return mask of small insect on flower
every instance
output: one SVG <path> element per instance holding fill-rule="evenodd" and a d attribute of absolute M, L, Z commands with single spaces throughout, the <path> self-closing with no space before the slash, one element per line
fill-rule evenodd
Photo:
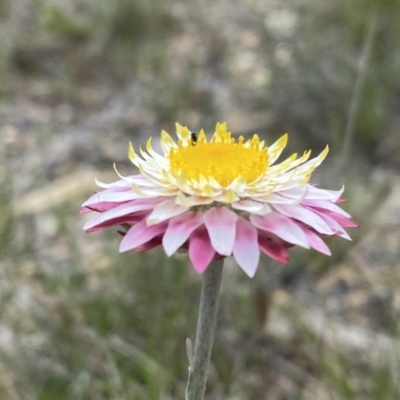
<path fill-rule="evenodd" d="M 146 146 L 147 152 L 140 150 L 140 156 L 130 144 L 128 157 L 141 172 L 108 184 L 96 182 L 103 189 L 84 203 L 82 212 L 98 211 L 98 215 L 86 223 L 84 229 L 88 232 L 96 231 L 113 226 L 124 226 L 126 231 L 120 245 L 120 252 L 131 250 L 143 251 L 162 246 L 169 257 L 180 249 L 186 250 L 196 271 L 202 273 L 214 258 L 232 256 L 248 276 L 253 277 L 259 264 L 260 251 L 283 264 L 289 261 L 287 249 L 292 246 L 314 249 L 326 255 L 332 254 L 323 239 L 330 236 L 339 236 L 346 239 L 351 239 L 344 229 L 357 226 L 348 213 L 339 207 L 343 188 L 336 191 L 326 190 L 309 183 L 312 172 L 321 164 L 328 152 L 328 146 L 316 157 L 310 159 L 311 151 L 307 151 L 300 155 L 295 154 L 279 163 L 275 163 L 287 144 L 288 134 L 284 135 L 274 143 L 268 145 L 255 134 L 246 141 L 243 136 L 233 137 L 225 124 L 217 123 L 213 136 L 208 140 L 203 130 L 195 133 L 177 123 L 177 144 L 166 131 L 162 131 L 160 142 L 163 154 L 155 152 L 149 139 Z"/>
<path fill-rule="evenodd" d="M 197 133 L 193 132 L 191 132 L 191 145 L 194 146 L 197 144 L 198 136 L 197 138 Z"/>

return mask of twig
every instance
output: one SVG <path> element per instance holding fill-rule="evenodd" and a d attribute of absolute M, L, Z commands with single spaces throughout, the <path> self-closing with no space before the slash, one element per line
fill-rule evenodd
<path fill-rule="evenodd" d="M 354 86 L 350 104 L 349 112 L 344 135 L 344 139 L 342 153 L 341 168 L 341 175 L 346 169 L 349 161 L 349 157 L 352 152 L 354 140 L 356 116 L 360 106 L 362 98 L 362 95 L 368 71 L 370 57 L 373 43 L 377 29 L 377 24 L 379 13 L 379 7 L 373 7 L 370 12 L 370 13 L 366 36 L 361 56 L 358 63 L 358 68 L 356 81 Z"/>

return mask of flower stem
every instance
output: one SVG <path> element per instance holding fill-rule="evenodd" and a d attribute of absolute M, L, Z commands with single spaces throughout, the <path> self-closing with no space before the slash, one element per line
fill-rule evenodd
<path fill-rule="evenodd" d="M 223 263 L 223 259 L 219 260 L 215 260 L 211 263 L 203 274 L 199 314 L 197 328 L 194 357 L 193 369 L 189 368 L 189 377 L 186 392 L 185 400 L 202 400 L 204 395 L 208 369 L 210 360 L 213 342 L 214 330 L 216 321 L 218 297 L 222 277 Z"/>

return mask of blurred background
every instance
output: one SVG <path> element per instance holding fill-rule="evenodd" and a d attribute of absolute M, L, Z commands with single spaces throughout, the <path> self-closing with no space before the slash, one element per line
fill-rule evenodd
<path fill-rule="evenodd" d="M 133 168 L 126 159 L 129 140 L 137 146 L 151 136 L 157 138 L 162 128 L 173 134 L 175 120 L 195 131 L 204 128 L 211 133 L 217 121 L 226 122 L 234 134 L 250 135 L 256 132 L 269 143 L 289 132 L 289 151 L 313 150 L 316 155 L 328 142 L 331 152 L 311 181 L 333 190 L 346 184 L 344 207 L 362 227 L 350 231 L 353 243 L 337 238 L 327 240 L 334 254 L 329 258 L 312 251 L 292 249 L 290 264 L 283 266 L 263 257 L 255 279 L 249 280 L 230 258 L 226 261 L 207 400 L 328 400 L 355 399 L 398 400 L 400 396 L 400 131 L 400 2 L 396 0 L 298 0 L 186 1 L 173 0 L 0 0 L 0 400 L 134 400 L 183 399 L 187 376 L 185 337 L 194 339 L 201 281 L 184 256 L 167 257 L 161 252 L 118 254 L 119 236 L 113 230 L 87 235 L 81 230 L 87 216 L 78 215 L 81 203 L 95 190 L 94 177 L 106 182 L 116 179 L 111 163 L 116 162 L 121 173 L 132 174 Z"/>

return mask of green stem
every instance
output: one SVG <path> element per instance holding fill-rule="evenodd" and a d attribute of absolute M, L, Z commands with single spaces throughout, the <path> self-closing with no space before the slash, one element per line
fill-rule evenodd
<path fill-rule="evenodd" d="M 223 263 L 223 259 L 219 260 L 215 260 L 211 263 L 203 274 L 203 280 L 201 294 L 199 314 L 197 328 L 194 357 L 193 366 L 189 371 L 189 377 L 186 392 L 186 400 L 202 400 L 204 395 L 208 369 L 211 355 L 217 311 L 218 297 L 222 277 Z"/>
<path fill-rule="evenodd" d="M 348 166 L 349 158 L 352 153 L 356 124 L 357 113 L 360 107 L 363 97 L 362 95 L 369 69 L 371 55 L 373 48 L 373 43 L 376 36 L 379 16 L 379 6 L 373 5 L 370 11 L 367 25 L 367 29 L 362 52 L 358 65 L 357 72 L 357 76 L 353 90 L 350 103 L 350 107 L 345 130 L 342 154 L 341 166 L 341 175 L 345 172 Z"/>

